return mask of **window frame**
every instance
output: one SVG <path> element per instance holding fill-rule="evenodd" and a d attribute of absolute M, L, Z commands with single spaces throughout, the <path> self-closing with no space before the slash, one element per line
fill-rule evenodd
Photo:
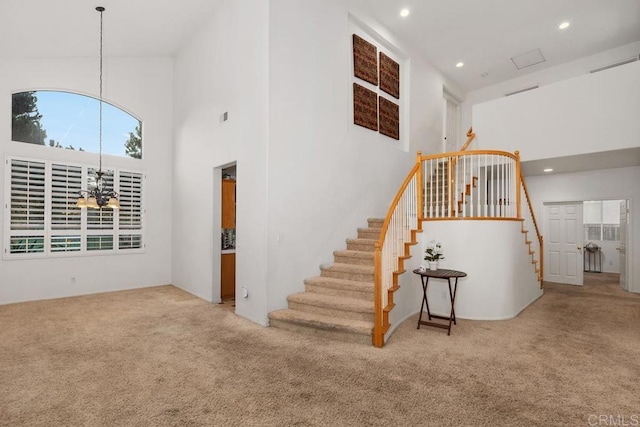
<path fill-rule="evenodd" d="M 121 174 L 139 175 L 139 207 L 137 201 L 133 208 L 140 210 L 139 228 L 120 228 L 120 209 L 114 209 L 112 227 L 90 229 L 88 222 L 88 208 L 75 208 L 80 210 L 80 223 L 79 228 L 61 228 L 52 223 L 54 213 L 52 209 L 53 201 L 53 165 L 81 169 L 81 189 L 88 189 L 89 169 L 98 169 L 96 164 L 63 160 L 47 159 L 15 155 L 5 155 L 5 208 L 3 250 L 3 260 L 13 260 L 57 258 L 136 254 L 146 253 L 145 218 L 146 214 L 144 193 L 145 189 L 146 174 L 142 171 L 126 167 L 113 167 L 103 168 L 113 171 L 114 181 L 114 189 L 120 194 L 119 182 Z M 40 230 L 12 230 L 11 200 L 13 184 L 12 180 L 12 161 L 44 163 L 44 228 Z M 20 236 L 35 236 L 34 231 L 39 236 L 44 236 L 44 248 L 43 252 L 11 253 L 11 243 L 14 238 Z M 80 250 L 65 250 L 59 251 L 53 250 L 52 240 L 64 236 L 71 238 L 80 237 Z M 88 250 L 88 237 L 107 235 L 112 236 L 112 249 L 98 250 Z M 141 243 L 140 248 L 120 248 L 120 240 L 121 236 L 128 236 L 129 240 L 134 236 L 139 236 Z"/>
<path fill-rule="evenodd" d="M 600 222 L 583 222 L 583 237 L 585 241 L 612 242 L 619 242 L 620 234 L 620 223 L 612 223 L 604 222 L 605 218 L 605 202 L 609 202 L 610 200 L 596 200 L 592 201 L 587 201 L 583 203 L 597 204 L 599 207 L 599 214 Z M 590 238 L 590 228 L 596 228 L 597 226 L 599 237 L 597 238 Z M 617 236 L 618 240 L 606 239 L 604 238 L 612 233 Z M 611 200 L 613 202 L 620 202 L 617 200 Z"/>

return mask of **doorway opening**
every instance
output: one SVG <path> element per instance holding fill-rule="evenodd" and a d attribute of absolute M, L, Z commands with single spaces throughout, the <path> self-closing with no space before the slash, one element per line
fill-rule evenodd
<path fill-rule="evenodd" d="M 443 152 L 447 152 L 458 151 L 461 147 L 460 129 L 461 117 L 461 102 L 445 88 L 443 91 L 444 109 L 443 122 Z"/>
<path fill-rule="evenodd" d="M 214 191 L 214 244 L 218 247 L 213 250 L 214 258 L 213 263 L 214 285 L 213 294 L 215 300 L 231 311 L 235 311 L 236 287 L 236 198 L 237 166 L 235 162 L 216 169 L 214 176 L 214 187 L 218 191 Z"/>
<path fill-rule="evenodd" d="M 627 292 L 630 288 L 627 255 L 630 251 L 629 226 L 629 211 L 630 201 L 626 199 L 610 199 L 608 200 L 588 200 L 577 202 L 544 203 L 543 214 L 543 231 L 545 239 L 544 258 L 545 272 L 543 281 L 548 282 L 581 286 L 599 280 L 596 275 L 601 274 L 608 283 L 614 280 Z"/>

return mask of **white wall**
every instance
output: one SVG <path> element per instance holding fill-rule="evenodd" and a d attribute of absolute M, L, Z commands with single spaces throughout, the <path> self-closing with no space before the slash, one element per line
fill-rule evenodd
<path fill-rule="evenodd" d="M 435 69 L 408 51 L 373 21 L 341 0 L 308 1 L 288 0 L 271 0 L 270 4 L 269 117 L 268 252 L 269 282 L 268 311 L 286 307 L 286 296 L 304 290 L 303 279 L 319 275 L 319 264 L 333 261 L 333 251 L 346 248 L 345 238 L 356 237 L 356 227 L 367 227 L 366 217 L 383 217 L 398 188 L 414 163 L 416 150 L 432 153 L 439 151 L 442 134 L 442 91 L 444 80 Z M 352 13 L 410 58 L 407 89 L 401 96 L 410 98 L 410 112 L 406 116 L 409 122 L 408 152 L 397 142 L 364 128 L 353 125 L 350 102 L 351 84 L 351 34 L 348 13 Z"/>
<path fill-rule="evenodd" d="M 640 122 L 637 118 L 640 111 L 640 60 L 633 63 L 596 73 L 577 77 L 516 95 L 495 100 L 473 106 L 473 127 L 478 136 L 477 148 L 511 151 L 520 150 L 523 161 L 591 153 L 637 147 L 640 130 Z"/>
<path fill-rule="evenodd" d="M 587 74 L 592 70 L 628 59 L 632 57 L 637 57 L 640 53 L 640 41 L 638 41 L 582 58 L 536 72 L 529 73 L 507 81 L 469 92 L 466 96 L 462 108 L 462 119 L 464 132 L 472 125 L 472 106 L 477 104 L 504 97 L 506 94 L 535 86 L 546 86 L 564 80 Z"/>
<path fill-rule="evenodd" d="M 422 290 L 419 276 L 411 273 L 412 269 L 427 263 L 423 258 L 424 251 L 430 241 L 435 240 L 440 242 L 444 251 L 445 259 L 439 262 L 439 268 L 457 270 L 467 273 L 467 277 L 459 278 L 455 306 L 456 317 L 463 319 L 488 320 L 498 320 L 512 318 L 543 294 L 537 278 L 519 221 L 470 221 L 427 221 L 423 223 L 424 231 L 418 235 L 420 243 L 412 248 L 412 258 L 406 273 L 400 277 L 401 288 L 393 295 L 396 306 L 389 316 L 393 329 L 406 318 L 419 312 L 422 299 Z M 429 307 L 432 313 L 448 316 L 451 307 L 446 280 L 430 278 L 428 288 Z"/>
<path fill-rule="evenodd" d="M 538 222 L 539 226 L 544 226 L 542 203 L 549 202 L 619 199 L 631 199 L 630 216 L 630 236 L 627 253 L 628 267 L 628 273 L 632 286 L 631 291 L 640 292 L 640 268 L 635 267 L 640 265 L 640 207 L 637 202 L 640 198 L 640 167 L 632 167 L 563 174 L 558 174 L 526 177 L 526 182 Z M 544 228 L 540 232 L 545 235 Z"/>
<path fill-rule="evenodd" d="M 0 304 L 167 284 L 171 281 L 171 210 L 166 208 L 171 199 L 172 71 L 174 62 L 169 58 L 105 58 L 104 96 L 106 100 L 131 112 L 143 121 L 143 160 L 105 156 L 103 165 L 124 167 L 144 171 L 147 176 L 144 189 L 146 213 L 144 218 L 146 254 L 113 255 L 0 261 Z M 0 59 L 0 113 L 5 119 L 0 122 L 0 149 L 3 158 L 9 154 L 97 164 L 97 154 L 57 149 L 11 141 L 11 93 L 17 91 L 43 89 L 64 90 L 98 97 L 97 58 L 41 58 L 37 59 Z M 0 179 L 1 200 L 5 200 L 4 167 Z M 5 209 L 1 209 L 0 219 L 4 225 Z M 71 277 L 76 277 L 76 283 L 71 283 Z"/>
<path fill-rule="evenodd" d="M 214 182 L 214 168 L 237 161 L 236 288 L 247 287 L 250 297 L 236 300 L 236 313 L 261 324 L 266 324 L 267 264 L 266 253 L 268 134 L 268 2 L 244 0 L 220 1 L 216 12 L 175 57 L 174 93 L 175 97 L 174 117 L 175 139 L 174 156 L 173 284 L 209 301 L 219 301 L 219 277 L 213 270 L 219 271 L 220 249 L 220 213 L 214 214 L 214 204 L 219 210 L 220 188 Z M 220 123 L 219 116 L 227 110 L 229 114 L 228 122 Z"/>

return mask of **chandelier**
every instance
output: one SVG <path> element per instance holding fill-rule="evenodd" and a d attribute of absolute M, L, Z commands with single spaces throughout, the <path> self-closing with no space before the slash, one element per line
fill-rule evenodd
<path fill-rule="evenodd" d="M 107 182 L 105 178 L 105 173 L 102 169 L 103 115 L 103 17 L 104 7 L 99 6 L 95 8 L 100 14 L 100 59 L 99 82 L 99 169 L 95 173 L 95 188 L 88 190 L 80 190 L 76 206 L 82 208 L 84 207 L 98 209 L 105 207 L 116 209 L 120 208 L 118 197 L 118 193 L 107 187 Z"/>

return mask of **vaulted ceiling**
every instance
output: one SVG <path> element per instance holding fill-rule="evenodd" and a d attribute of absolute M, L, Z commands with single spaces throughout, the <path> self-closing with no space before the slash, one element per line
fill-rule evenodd
<path fill-rule="evenodd" d="M 464 91 L 473 90 L 609 49 L 640 40 L 640 0 L 349 0 L 357 7 L 374 17 L 416 51 L 420 52 L 444 74 Z M 111 56 L 171 56 L 216 9 L 219 0 L 134 0 L 130 1 L 98 0 L 91 2 L 84 0 L 25 0 L 21 1 L 3 1 L 0 5 L 0 57 L 50 57 L 95 56 L 99 14 L 93 9 L 99 5 L 105 6 L 105 51 Z M 517 71 L 510 58 L 539 48 L 547 61 Z M 562 31 L 557 26 L 564 21 L 570 22 L 570 27 Z M 400 17 L 400 10 L 406 8 L 411 12 L 407 17 Z M 464 67 L 456 68 L 457 62 L 464 62 Z"/>

